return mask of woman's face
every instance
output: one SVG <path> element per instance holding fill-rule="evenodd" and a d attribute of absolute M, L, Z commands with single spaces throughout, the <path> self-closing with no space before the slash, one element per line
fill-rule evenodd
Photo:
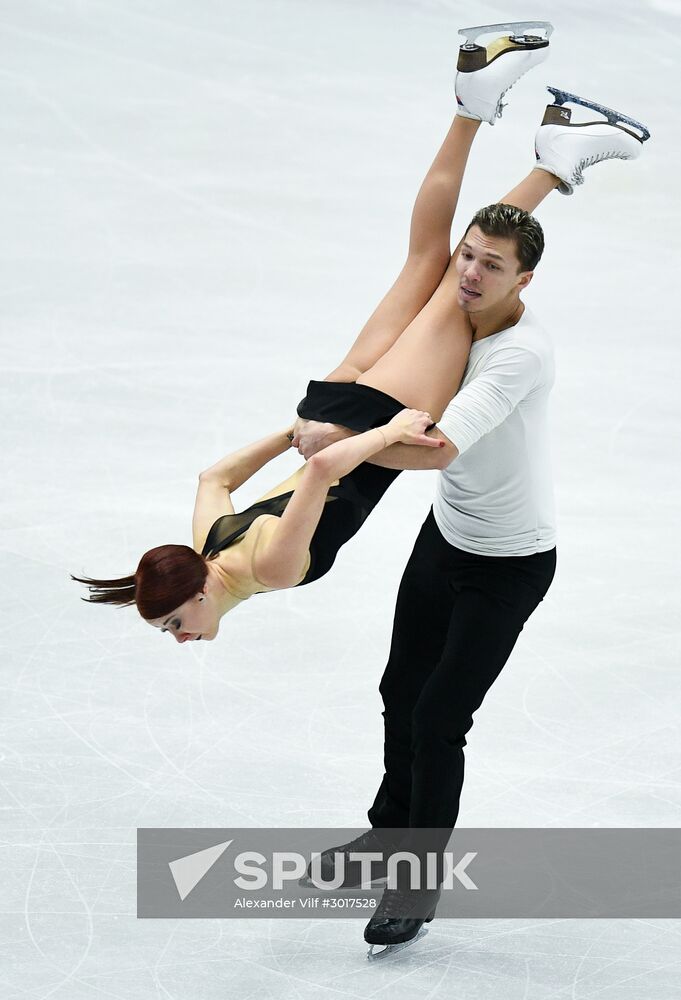
<path fill-rule="evenodd" d="M 151 625 L 174 636 L 175 640 L 180 643 L 199 640 L 211 640 L 216 637 L 219 627 L 219 617 L 212 606 L 210 596 L 205 593 L 200 593 L 190 599 L 168 615 L 149 621 Z"/>

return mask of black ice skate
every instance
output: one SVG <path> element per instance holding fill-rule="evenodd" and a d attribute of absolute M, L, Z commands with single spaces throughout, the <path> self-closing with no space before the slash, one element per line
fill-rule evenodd
<path fill-rule="evenodd" d="M 372 882 L 365 887 L 376 884 L 382 885 L 387 877 L 387 864 L 390 854 L 397 849 L 397 844 L 387 839 L 384 831 L 378 828 L 372 828 L 350 842 L 328 849 L 322 853 L 318 862 L 322 883 L 331 883 L 342 872 L 342 883 L 336 888 L 355 888 L 361 886 L 362 882 L 361 860 L 354 856 L 375 853 L 381 854 L 381 860 L 372 860 L 370 870 Z M 323 884 L 317 886 L 313 879 L 315 861 L 308 866 L 306 874 L 300 881 L 301 886 L 309 888 L 324 888 Z"/>
<path fill-rule="evenodd" d="M 365 941 L 371 945 L 367 956 L 369 960 L 381 959 L 404 949 L 422 938 L 428 931 L 423 925 L 433 920 L 440 895 L 440 890 L 412 890 L 386 889 L 374 915 L 366 926 L 364 933 Z M 383 946 L 382 950 L 375 951 L 376 946 Z"/>

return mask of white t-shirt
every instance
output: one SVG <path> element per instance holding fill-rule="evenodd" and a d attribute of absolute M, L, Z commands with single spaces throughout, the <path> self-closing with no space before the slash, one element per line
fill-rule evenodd
<path fill-rule="evenodd" d="M 546 551 L 555 546 L 555 520 L 549 446 L 548 398 L 554 379 L 554 360 L 551 340 L 527 307 L 516 326 L 473 343 L 460 390 L 446 409 L 437 427 L 457 446 L 460 455 L 440 474 L 434 508 L 435 521 L 446 540 L 458 549 L 489 556 L 521 556 Z"/>

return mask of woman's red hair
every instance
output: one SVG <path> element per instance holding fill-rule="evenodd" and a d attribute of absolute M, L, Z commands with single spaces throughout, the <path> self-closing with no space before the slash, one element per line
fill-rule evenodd
<path fill-rule="evenodd" d="M 163 617 L 179 607 L 203 589 L 208 573 L 206 560 L 187 545 L 162 545 L 150 550 L 143 555 L 133 576 L 107 580 L 72 576 L 72 579 L 87 586 L 91 596 L 82 599 L 91 603 L 103 603 L 125 606 L 135 604 L 142 617 L 147 620 Z"/>

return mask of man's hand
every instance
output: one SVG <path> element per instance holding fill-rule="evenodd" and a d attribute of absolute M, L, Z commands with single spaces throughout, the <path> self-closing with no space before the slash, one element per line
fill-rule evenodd
<path fill-rule="evenodd" d="M 294 435 L 292 444 L 307 461 L 313 455 L 335 442 L 354 435 L 356 432 L 344 427 L 335 424 L 303 419 L 299 417 L 296 421 L 293 429 Z"/>

